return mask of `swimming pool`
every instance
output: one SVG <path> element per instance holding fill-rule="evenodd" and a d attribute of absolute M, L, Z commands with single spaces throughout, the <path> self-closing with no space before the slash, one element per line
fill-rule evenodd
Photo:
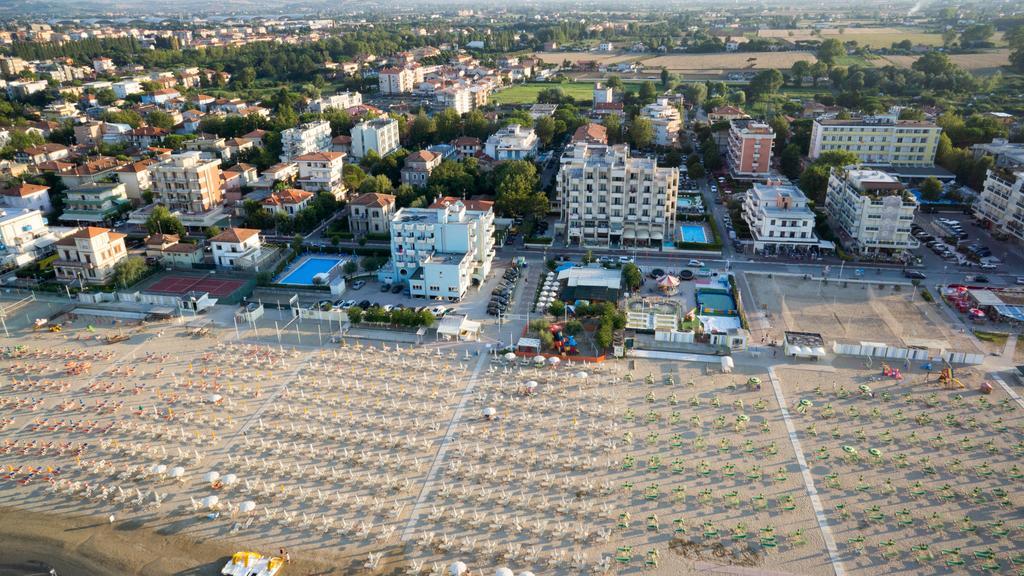
<path fill-rule="evenodd" d="M 680 234 L 684 242 L 697 243 L 708 243 L 707 233 L 703 224 L 682 224 L 679 226 L 680 230 Z"/>
<path fill-rule="evenodd" d="M 696 295 L 699 314 L 712 315 L 723 315 L 727 316 L 737 314 L 736 304 L 731 295 L 726 291 L 715 289 L 698 289 Z"/>
<path fill-rule="evenodd" d="M 329 272 L 335 267 L 345 262 L 347 259 L 340 257 L 332 257 L 310 256 L 301 261 L 296 265 L 294 265 L 276 282 L 280 284 L 302 285 L 313 286 L 313 279 L 317 274 Z"/>

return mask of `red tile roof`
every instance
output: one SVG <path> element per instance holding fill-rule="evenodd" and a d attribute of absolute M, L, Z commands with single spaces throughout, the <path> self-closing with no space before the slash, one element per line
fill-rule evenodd
<path fill-rule="evenodd" d="M 488 211 L 492 209 L 494 202 L 490 201 L 462 199 L 449 196 L 445 196 L 431 204 L 428 208 L 433 209 L 445 208 L 457 202 L 461 202 L 465 206 L 467 210 L 480 211 Z"/>
<path fill-rule="evenodd" d="M 255 229 L 239 228 L 229 228 L 210 239 L 211 242 L 240 243 L 254 236 L 259 234 L 260 231 Z"/>
<path fill-rule="evenodd" d="M 45 192 L 49 190 L 49 187 L 28 183 L 22 183 L 13 187 L 0 190 L 0 194 L 7 196 L 18 197 L 27 197 L 41 192 Z"/>
<path fill-rule="evenodd" d="M 394 195 L 378 193 L 366 193 L 358 196 L 350 201 L 350 204 L 355 205 L 374 207 L 382 207 L 395 204 L 396 198 Z"/>

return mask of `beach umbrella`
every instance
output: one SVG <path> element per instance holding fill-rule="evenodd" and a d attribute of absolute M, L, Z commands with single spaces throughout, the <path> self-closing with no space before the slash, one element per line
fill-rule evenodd
<path fill-rule="evenodd" d="M 545 357 L 541 355 L 538 355 L 534 357 L 533 362 L 536 364 L 541 365 L 539 364 L 544 364 L 546 361 Z"/>
<path fill-rule="evenodd" d="M 215 471 L 212 471 L 205 474 L 203 478 L 204 482 L 213 482 L 217 481 L 220 477 L 219 473 Z"/>
<path fill-rule="evenodd" d="M 207 402 L 211 403 L 215 403 L 219 402 L 222 398 L 222 396 L 218 394 L 211 394 L 206 397 Z"/>
<path fill-rule="evenodd" d="M 483 409 L 483 416 L 487 418 L 491 418 L 495 416 L 496 414 L 496 409 L 492 407 L 487 407 Z"/>
<path fill-rule="evenodd" d="M 588 376 L 587 372 L 583 371 L 579 371 L 574 374 L 575 377 L 580 379 L 584 379 L 588 378 Z"/>
<path fill-rule="evenodd" d="M 561 361 L 560 358 L 556 357 L 551 357 L 546 361 L 551 365 L 556 365 Z"/>
<path fill-rule="evenodd" d="M 456 561 L 451 564 L 448 571 L 450 576 L 464 576 L 468 570 L 466 564 L 460 561 Z"/>
<path fill-rule="evenodd" d="M 856 455 L 858 454 L 858 450 L 854 447 L 849 445 L 844 445 L 843 444 L 842 449 L 845 453 L 852 455 Z"/>
<path fill-rule="evenodd" d="M 504 359 L 507 361 L 513 361 L 517 358 L 516 357 L 515 353 L 511 352 L 507 352 L 506 354 L 505 352 Z"/>
<path fill-rule="evenodd" d="M 239 504 L 239 512 L 246 513 L 254 511 L 256 508 L 256 502 L 246 500 Z"/>
<path fill-rule="evenodd" d="M 748 386 L 757 386 L 761 384 L 761 379 L 757 377 L 750 377 L 747 382 Z"/>
<path fill-rule="evenodd" d="M 150 467 L 150 472 L 157 474 L 164 474 L 167 470 L 167 466 L 163 464 L 156 464 Z"/>
<path fill-rule="evenodd" d="M 527 571 L 523 571 L 518 574 L 518 576 L 535 576 L 533 572 Z"/>
<path fill-rule="evenodd" d="M 882 455 L 882 451 L 876 448 L 870 448 L 868 451 L 870 455 L 876 458 L 880 458 Z"/>
<path fill-rule="evenodd" d="M 179 478 L 183 477 L 185 472 L 184 468 L 179 466 L 180 467 L 175 467 L 171 469 L 169 474 L 173 478 Z"/>
<path fill-rule="evenodd" d="M 749 422 L 750 418 L 745 414 L 741 414 L 736 417 L 737 422 L 744 423 L 745 423 Z"/>
<path fill-rule="evenodd" d="M 532 380 L 525 382 L 525 387 L 528 389 L 536 389 L 538 385 L 538 382 Z"/>
<path fill-rule="evenodd" d="M 201 504 L 205 507 L 211 508 L 217 505 L 219 501 L 218 497 L 214 495 L 205 497 L 201 500 Z"/>
<path fill-rule="evenodd" d="M 224 484 L 229 486 L 237 483 L 238 479 L 237 475 L 233 474 L 228 474 L 222 477 L 222 481 Z"/>
<path fill-rule="evenodd" d="M 515 576 L 513 571 L 506 567 L 498 567 L 495 572 L 495 576 Z"/>
<path fill-rule="evenodd" d="M 871 395 L 872 391 L 871 387 L 865 384 L 862 384 L 858 387 L 861 392 L 862 393 L 866 395 Z"/>

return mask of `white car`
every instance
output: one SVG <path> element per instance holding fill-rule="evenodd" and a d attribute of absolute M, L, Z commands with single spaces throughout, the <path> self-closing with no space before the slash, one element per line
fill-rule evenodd
<path fill-rule="evenodd" d="M 633 261 L 632 257 L 623 255 L 618 257 L 618 260 L 620 264 L 630 263 Z"/>
<path fill-rule="evenodd" d="M 355 306 L 356 302 L 355 300 L 346 300 L 341 304 L 340 308 L 344 310 L 347 310 Z"/>
<path fill-rule="evenodd" d="M 383 310 L 386 312 L 391 312 L 395 307 L 395 306 L 391 304 L 388 304 L 383 306 Z"/>
<path fill-rule="evenodd" d="M 984 270 L 995 270 L 999 267 L 997 265 L 990 263 L 982 263 L 981 265 L 980 263 L 980 268 Z"/>
<path fill-rule="evenodd" d="M 447 307 L 441 306 L 436 306 L 432 308 L 431 307 L 430 311 L 434 316 L 439 318 L 445 315 L 448 311 Z"/>
<path fill-rule="evenodd" d="M 694 267 L 704 267 L 704 263 L 701 261 L 697 259 L 691 259 L 688 261 L 688 265 Z"/>

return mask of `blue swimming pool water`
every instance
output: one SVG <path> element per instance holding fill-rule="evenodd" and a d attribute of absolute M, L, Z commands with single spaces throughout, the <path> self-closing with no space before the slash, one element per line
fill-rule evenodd
<path fill-rule="evenodd" d="M 345 258 L 318 257 L 308 257 L 277 282 L 281 284 L 304 285 L 310 286 L 313 285 L 313 277 L 318 274 L 328 272 L 338 264 L 345 261 Z"/>
<path fill-rule="evenodd" d="M 680 232 L 684 242 L 703 243 L 708 243 L 707 235 L 704 226 L 699 224 L 680 224 Z"/>

